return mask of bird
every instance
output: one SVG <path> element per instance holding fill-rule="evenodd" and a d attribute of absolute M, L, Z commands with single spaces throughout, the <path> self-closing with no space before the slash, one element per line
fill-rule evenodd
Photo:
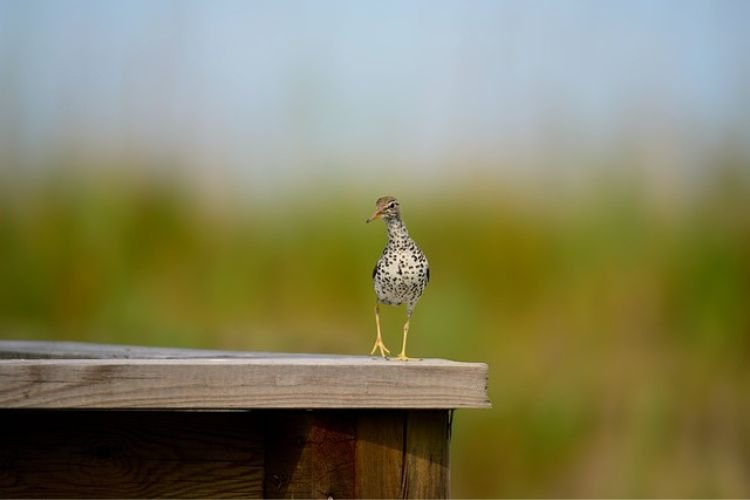
<path fill-rule="evenodd" d="M 403 326 L 402 349 L 396 359 L 405 361 L 413 359 L 406 356 L 406 346 L 411 316 L 430 279 L 430 270 L 427 257 L 411 237 L 401 217 L 400 203 L 394 196 L 384 196 L 377 199 L 374 213 L 365 221 L 369 223 L 380 218 L 386 223 L 388 241 L 372 272 L 372 278 L 376 296 L 375 315 L 377 338 L 369 355 L 373 355 L 379 350 L 382 357 L 387 358 L 390 352 L 382 342 L 379 304 L 392 305 L 406 304 L 407 319 Z"/>

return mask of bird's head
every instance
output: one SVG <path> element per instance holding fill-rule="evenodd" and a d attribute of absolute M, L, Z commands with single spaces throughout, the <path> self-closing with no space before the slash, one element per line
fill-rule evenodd
<path fill-rule="evenodd" d="M 380 218 L 387 220 L 400 217 L 400 206 L 398 200 L 392 196 L 386 196 L 379 198 L 376 202 L 376 208 L 371 217 L 366 220 L 367 223 Z"/>

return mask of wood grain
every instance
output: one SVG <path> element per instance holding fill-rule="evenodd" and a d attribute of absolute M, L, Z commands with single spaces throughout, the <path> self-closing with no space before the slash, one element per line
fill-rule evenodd
<path fill-rule="evenodd" d="M 359 416 L 357 423 L 357 438 L 355 458 L 356 479 L 355 494 L 356 498 L 403 498 L 402 484 L 403 466 L 406 451 L 405 428 L 407 416 L 407 411 L 389 410 L 375 410 Z"/>
<path fill-rule="evenodd" d="M 403 362 L 367 357 L 333 356 L 298 356 L 266 354 L 258 357 L 186 357 L 151 359 L 0 359 L 0 408 L 78 409 L 91 408 L 118 409 L 197 409 L 282 408 L 310 409 L 325 408 L 489 408 L 487 396 L 487 365 L 480 363 L 462 363 L 437 359 Z"/>
<path fill-rule="evenodd" d="M 169 348 L 114 344 L 102 344 L 83 342 L 59 341 L 43 341 L 5 340 L 0 342 L 0 359 L 174 359 L 197 358 L 252 358 L 275 357 L 281 355 L 285 357 L 310 357 L 310 354 L 300 354 L 236 351 L 177 348 Z"/>
<path fill-rule="evenodd" d="M 402 498 L 446 498 L 450 496 L 449 457 L 450 432 L 451 420 L 449 411 L 408 411 L 406 425 L 405 462 L 402 477 Z"/>
<path fill-rule="evenodd" d="M 161 497 L 197 498 L 260 498 L 263 494 L 263 439 L 258 418 L 246 412 L 160 412 L 0 411 L 3 424 L 0 429 L 0 497 L 55 498 L 138 498 Z"/>
<path fill-rule="evenodd" d="M 356 485 L 355 490 L 357 498 L 446 498 L 450 496 L 449 456 L 451 413 L 446 410 L 409 410 L 405 411 L 373 411 L 360 414 L 358 419 L 356 459 Z"/>
<path fill-rule="evenodd" d="M 287 411 L 278 415 L 269 425 L 266 432 L 266 475 L 264 485 L 265 498 L 354 498 L 354 461 L 356 412 L 336 411 L 299 412 Z"/>
<path fill-rule="evenodd" d="M 123 411 L 1 410 L 0 415 L 0 497 L 141 498 L 145 497 L 206 498 L 445 498 L 449 493 L 448 455 L 450 418 L 448 410 L 348 410 L 168 411 Z"/>

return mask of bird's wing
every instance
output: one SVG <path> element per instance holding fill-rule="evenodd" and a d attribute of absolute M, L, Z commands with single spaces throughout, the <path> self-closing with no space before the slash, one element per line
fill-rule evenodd
<path fill-rule="evenodd" d="M 426 270 L 426 274 L 427 282 L 428 284 L 430 280 L 430 270 L 429 265 Z"/>
<path fill-rule="evenodd" d="M 377 273 L 379 263 L 375 265 L 372 272 L 372 279 L 374 279 Z"/>

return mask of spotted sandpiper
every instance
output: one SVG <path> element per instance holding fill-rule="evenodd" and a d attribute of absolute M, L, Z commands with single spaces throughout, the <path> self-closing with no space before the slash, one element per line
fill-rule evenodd
<path fill-rule="evenodd" d="M 406 345 L 411 315 L 430 278 L 430 272 L 428 262 L 424 254 L 409 234 L 401 218 L 399 202 L 393 196 L 383 196 L 376 201 L 376 209 L 366 223 L 381 218 L 386 222 L 388 238 L 387 244 L 373 271 L 372 277 L 376 295 L 375 314 L 377 333 L 377 338 L 370 354 L 373 355 L 378 349 L 383 357 L 390 353 L 382 341 L 379 312 L 379 304 L 395 305 L 406 304 L 407 319 L 403 327 L 402 349 L 396 360 L 409 360 L 406 354 Z"/>

